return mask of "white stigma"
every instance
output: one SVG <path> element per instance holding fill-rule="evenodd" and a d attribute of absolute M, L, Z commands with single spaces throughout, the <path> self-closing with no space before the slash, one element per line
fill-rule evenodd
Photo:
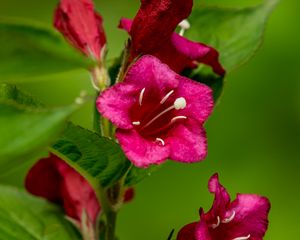
<path fill-rule="evenodd" d="M 183 36 L 185 31 L 189 29 L 190 28 L 190 24 L 187 19 L 185 19 L 181 21 L 178 25 L 181 29 L 179 33 L 179 35 Z"/>
<path fill-rule="evenodd" d="M 216 224 L 212 224 L 211 226 L 213 229 L 217 228 L 220 224 L 221 220 L 220 222 L 220 218 L 221 217 L 217 216 L 217 223 Z"/>
<path fill-rule="evenodd" d="M 177 110 L 183 109 L 185 108 L 187 104 L 185 98 L 181 97 L 179 98 L 177 98 L 174 103 L 174 108 Z"/>
<path fill-rule="evenodd" d="M 177 120 L 183 119 L 187 119 L 187 117 L 185 116 L 175 116 L 177 117 L 173 117 L 171 120 L 171 123 L 173 123 Z"/>
<path fill-rule="evenodd" d="M 136 121 L 132 122 L 132 124 L 137 126 L 141 124 L 140 121 Z"/>
<path fill-rule="evenodd" d="M 222 223 L 226 223 L 225 224 L 230 222 L 234 219 L 235 215 L 236 214 L 234 210 L 232 211 L 232 215 L 228 218 L 223 219 L 222 222 Z"/>
<path fill-rule="evenodd" d="M 142 103 L 145 90 L 145 88 L 143 88 L 140 93 L 139 98 L 139 104 L 141 107 Z"/>
<path fill-rule="evenodd" d="M 160 103 L 160 104 L 164 104 L 168 98 L 169 98 L 172 93 L 173 95 L 174 90 L 172 90 L 167 94 L 165 95 L 167 96 L 164 96 Z"/>
<path fill-rule="evenodd" d="M 163 146 L 165 146 L 165 144 L 164 140 L 160 138 L 156 138 L 157 143 L 158 142 Z"/>
<path fill-rule="evenodd" d="M 250 238 L 251 237 L 250 233 L 249 235 L 245 236 L 232 239 L 233 240 L 246 240 Z"/>

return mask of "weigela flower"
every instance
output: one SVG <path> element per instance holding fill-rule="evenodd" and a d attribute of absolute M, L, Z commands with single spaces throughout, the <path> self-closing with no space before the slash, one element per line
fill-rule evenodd
<path fill-rule="evenodd" d="M 201 221 L 186 225 L 179 233 L 176 240 L 262 240 L 268 227 L 268 215 L 270 208 L 270 204 L 268 199 L 259 195 L 249 194 L 238 194 L 235 200 L 231 202 L 230 197 L 227 191 L 219 182 L 218 175 L 214 174 L 209 181 L 209 191 L 215 195 L 213 206 L 208 213 L 204 213 L 201 208 L 200 213 Z"/>
<path fill-rule="evenodd" d="M 155 57 L 146 55 L 142 57 L 134 64 L 129 69 L 125 77 L 124 82 L 118 84 L 104 91 L 99 97 L 97 101 L 97 106 L 100 113 L 105 117 L 111 120 L 117 127 L 116 136 L 127 158 L 134 164 L 139 167 L 146 167 L 152 164 L 160 164 L 168 158 L 182 162 L 195 162 L 206 158 L 207 150 L 206 136 L 203 124 L 213 110 L 213 101 L 211 89 L 205 85 L 201 84 L 179 75 L 173 71 L 165 64 Z"/>
<path fill-rule="evenodd" d="M 211 47 L 201 43 L 191 41 L 181 36 L 183 33 L 182 31 L 180 35 L 174 32 L 178 24 L 184 29 L 189 28 L 189 24 L 185 19 L 190 15 L 193 4 L 193 0 L 159 0 L 155 1 L 141 0 L 141 6 L 133 21 L 122 17 L 119 27 L 129 32 L 132 40 L 131 51 L 131 57 L 130 62 L 134 58 L 142 54 L 149 54 L 155 56 L 168 65 L 176 72 L 180 72 L 186 68 L 195 67 L 197 62 L 206 64 L 212 67 L 215 72 L 220 75 L 224 75 L 225 71 L 219 62 L 219 55 L 217 51 Z"/>
<path fill-rule="evenodd" d="M 25 184 L 26 188 L 31 194 L 45 198 L 52 202 L 62 205 L 66 215 L 81 224 L 83 211 L 85 212 L 89 220 L 93 224 L 95 224 L 98 215 L 101 210 L 101 207 L 98 202 L 94 191 L 88 182 L 76 171 L 55 155 L 50 155 L 50 157 L 38 161 L 31 169 L 26 177 Z M 126 192 L 124 197 L 124 201 L 130 201 L 133 196 L 133 190 L 131 189 Z"/>
<path fill-rule="evenodd" d="M 106 39 L 102 23 L 102 17 L 94 11 L 94 6 L 92 0 L 61 0 L 55 12 L 54 21 L 54 25 L 64 36 L 72 45 L 78 49 L 84 54 L 93 58 L 97 60 L 101 60 L 105 51 Z"/>

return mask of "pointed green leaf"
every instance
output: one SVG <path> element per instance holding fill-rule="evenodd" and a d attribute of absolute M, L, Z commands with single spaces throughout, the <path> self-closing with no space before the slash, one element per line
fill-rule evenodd
<path fill-rule="evenodd" d="M 266 0 L 263 4 L 253 7 L 238 9 L 223 8 L 204 6 L 194 8 L 193 12 L 189 19 L 192 28 L 187 31 L 186 32 L 185 36 L 190 39 L 208 44 L 216 48 L 220 53 L 221 61 L 228 73 L 233 70 L 250 59 L 261 45 L 264 32 L 267 20 L 278 0 Z"/>
<path fill-rule="evenodd" d="M 10 167 L 19 164 L 32 157 L 38 155 L 37 153 L 44 150 L 51 142 L 53 142 L 62 130 L 68 117 L 72 114 L 77 107 L 72 105 L 70 106 L 51 109 L 45 109 L 29 95 L 10 85 L 2 84 L 0 87 L 0 131 L 1 135 L 0 140 L 0 169 L 5 171 Z"/>
<path fill-rule="evenodd" d="M 35 23 L 21 21 L 22 23 L 16 21 L 0 19 L 0 45 L 5 47 L 0 47 L 0 81 L 26 81 L 26 78 L 48 75 L 57 74 L 82 68 L 88 67 L 91 63 L 88 59 L 75 50 L 53 29 L 45 27 Z"/>
<path fill-rule="evenodd" d="M 106 187 L 114 183 L 122 177 L 128 169 L 130 165 L 130 163 L 124 155 L 119 145 L 109 139 L 102 137 L 96 133 L 70 123 L 64 132 L 63 136 L 53 145 L 53 153 L 59 156 L 89 180 L 92 184 L 96 181 L 104 187 Z"/>
<path fill-rule="evenodd" d="M 60 209 L 50 203 L 38 198 L 36 198 L 22 191 L 15 188 L 4 186 L 0 186 L 0 239 L 11 240 L 77 240 L 81 239 L 78 233 L 64 217 Z"/>

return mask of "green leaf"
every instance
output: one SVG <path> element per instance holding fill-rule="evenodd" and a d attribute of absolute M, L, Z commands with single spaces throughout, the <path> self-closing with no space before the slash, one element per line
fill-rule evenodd
<path fill-rule="evenodd" d="M 91 64 L 90 60 L 79 53 L 70 46 L 54 29 L 50 29 L 35 23 L 24 22 L 24 20 L 20 23 L 16 21 L 0 19 L 0 45 L 2 46 L 0 49 L 0 74 L 1 78 L 0 81 L 23 81 L 27 78 L 61 73 L 87 67 Z"/>
<path fill-rule="evenodd" d="M 132 167 L 128 173 L 126 178 L 125 181 L 125 185 L 128 186 L 132 186 L 140 182 L 146 178 L 147 177 L 152 176 L 150 175 L 161 167 L 158 165 L 153 165 L 147 168 L 138 168 L 134 166 L 132 166 Z"/>
<path fill-rule="evenodd" d="M 70 106 L 51 109 L 44 109 L 30 96 L 14 87 L 6 84 L 0 84 L 0 131 L 1 135 L 0 140 L 0 169 L 7 171 L 7 169 L 23 162 L 35 156 L 39 155 L 38 153 L 45 150 L 45 149 L 59 134 L 65 125 L 66 121 L 70 115 L 77 107 L 72 105 Z"/>
<path fill-rule="evenodd" d="M 229 72 L 237 68 L 251 58 L 261 45 L 264 32 L 268 17 L 277 3 L 277 0 L 265 0 L 263 4 L 254 7 L 238 9 L 221 8 L 217 7 L 201 6 L 194 8 L 193 12 L 189 19 L 192 28 L 188 30 L 185 35 L 187 38 L 205 43 L 214 47 L 220 52 L 220 59 L 226 70 Z"/>
<path fill-rule="evenodd" d="M 81 239 L 78 233 L 64 217 L 59 208 L 44 200 L 32 196 L 18 189 L 5 186 L 0 186 L 0 239 L 5 240 L 77 240 Z"/>
<path fill-rule="evenodd" d="M 60 157 L 73 167 L 80 173 L 88 179 L 92 184 L 96 181 L 106 188 L 118 180 L 126 173 L 131 163 L 127 160 L 118 144 L 106 138 L 102 137 L 96 133 L 70 123 L 64 132 L 63 136 L 53 145 L 53 153 Z"/>

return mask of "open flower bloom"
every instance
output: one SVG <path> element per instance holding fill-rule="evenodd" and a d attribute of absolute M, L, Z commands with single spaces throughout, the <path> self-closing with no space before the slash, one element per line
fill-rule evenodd
<path fill-rule="evenodd" d="M 259 195 L 249 194 L 238 194 L 235 200 L 231 202 L 230 197 L 227 191 L 219 182 L 218 175 L 216 174 L 211 177 L 209 184 L 209 191 L 215 195 L 213 206 L 208 213 L 204 213 L 201 208 L 200 213 L 201 221 L 186 225 L 179 233 L 176 240 L 262 240 L 268 227 L 268 215 L 270 208 L 270 204 L 268 199 Z"/>
<path fill-rule="evenodd" d="M 94 191 L 88 182 L 76 171 L 55 155 L 50 155 L 50 157 L 40 160 L 32 167 L 27 176 L 25 182 L 25 187 L 31 194 L 42 197 L 52 202 L 62 205 L 67 216 L 76 221 L 80 226 L 82 219 L 83 213 L 85 213 L 91 223 L 95 225 L 97 217 L 101 210 L 101 207 L 98 202 Z M 125 201 L 129 201 L 134 196 L 131 188 L 125 195 Z"/>
<path fill-rule="evenodd" d="M 81 51 L 85 55 L 97 60 L 101 60 L 105 51 L 106 39 L 102 23 L 102 17 L 94 11 L 94 6 L 92 0 L 61 0 L 55 12 L 54 21 L 54 25 L 64 36 L 72 45 Z"/>
<path fill-rule="evenodd" d="M 173 71 L 165 64 L 155 57 L 146 55 L 142 57 L 134 64 L 129 69 L 123 83 L 120 83 L 108 89 L 101 94 L 97 100 L 97 105 L 99 112 L 117 126 L 116 136 L 123 150 L 130 161 L 138 167 L 146 167 L 152 164 L 160 164 L 168 158 L 182 162 L 194 162 L 199 161 L 205 158 L 207 153 L 206 135 L 203 124 L 213 110 L 213 101 L 211 89 L 205 85 L 201 84 L 179 75 Z"/>
<path fill-rule="evenodd" d="M 182 27 L 183 30 L 189 28 L 189 24 L 185 19 L 190 15 L 193 4 L 193 0 L 164 0 L 150 1 L 142 0 L 140 9 L 139 10 L 133 21 L 122 17 L 119 27 L 127 31 L 131 35 L 132 43 L 130 52 L 131 56 L 130 62 L 134 58 L 142 54 L 149 54 L 155 56 L 168 65 L 176 72 L 180 72 L 186 68 L 195 67 L 197 63 L 203 63 L 211 66 L 215 73 L 220 75 L 224 75 L 225 71 L 219 62 L 219 55 L 217 51 L 211 47 L 201 43 L 191 41 L 183 37 L 183 31 L 181 35 L 174 32 L 178 24 Z"/>

